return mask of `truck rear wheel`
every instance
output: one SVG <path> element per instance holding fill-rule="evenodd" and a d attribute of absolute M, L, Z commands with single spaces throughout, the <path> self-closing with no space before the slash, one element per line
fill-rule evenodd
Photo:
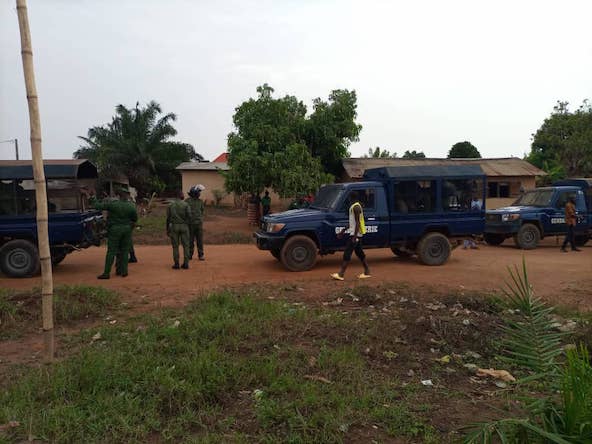
<path fill-rule="evenodd" d="M 0 249 L 0 270 L 6 275 L 10 277 L 15 277 L 19 278 L 32 276 L 38 273 L 40 266 L 38 249 L 35 244 L 27 240 L 19 239 L 12 240 L 4 244 Z"/>
<path fill-rule="evenodd" d="M 429 265 L 442 265 L 449 259 L 451 251 L 451 246 L 447 237 L 441 233 L 437 232 L 433 232 L 425 235 L 420 241 L 417 248 L 417 254 L 422 264 Z"/>
<path fill-rule="evenodd" d="M 495 246 L 501 245 L 504 241 L 506 237 L 502 234 L 490 233 L 484 233 L 484 240 L 485 240 L 487 244 Z"/>
<path fill-rule="evenodd" d="M 514 237 L 514 241 L 517 247 L 526 250 L 536 249 L 540 240 L 541 234 L 537 226 L 530 223 L 526 223 L 521 226 L 518 232 Z"/>
<path fill-rule="evenodd" d="M 280 259 L 283 265 L 290 271 L 294 271 L 296 272 L 309 270 L 313 267 L 317 259 L 317 247 L 314 241 L 307 236 L 301 235 L 296 235 L 289 238 L 284 244 L 280 253 Z"/>

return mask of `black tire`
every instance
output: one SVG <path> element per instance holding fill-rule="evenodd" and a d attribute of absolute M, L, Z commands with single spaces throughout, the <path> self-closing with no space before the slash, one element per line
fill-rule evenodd
<path fill-rule="evenodd" d="M 420 241 L 418 245 L 417 252 L 420 262 L 426 265 L 435 266 L 444 264 L 449 259 L 451 252 L 451 246 L 449 240 L 444 234 L 437 232 L 433 232 L 425 235 Z"/>
<path fill-rule="evenodd" d="M 413 252 L 406 249 L 404 249 L 397 247 L 391 247 L 391 250 L 393 253 L 395 255 L 402 258 L 409 258 L 413 256 L 414 254 Z"/>
<path fill-rule="evenodd" d="M 484 239 L 486 243 L 493 246 L 497 246 L 502 244 L 505 240 L 506 239 L 505 235 L 501 234 L 493 233 L 484 233 Z"/>
<path fill-rule="evenodd" d="M 588 242 L 589 238 L 587 235 L 582 235 L 578 236 L 575 236 L 574 240 L 575 244 L 577 247 L 581 247 L 583 246 Z"/>
<path fill-rule="evenodd" d="M 301 235 L 296 235 L 289 238 L 284 244 L 280 253 L 280 260 L 284 267 L 290 271 L 298 272 L 302 271 L 306 271 L 310 269 L 315 265 L 317 258 L 317 247 L 314 241 L 307 236 Z"/>
<path fill-rule="evenodd" d="M 279 261 L 281 260 L 281 254 L 280 256 L 281 251 L 276 249 L 274 249 L 270 250 L 270 252 L 273 257 Z"/>
<path fill-rule="evenodd" d="M 541 233 L 536 225 L 530 223 L 526 223 L 521 226 L 518 232 L 514 237 L 514 241 L 517 247 L 521 249 L 527 250 L 531 250 L 537 247 L 541 237 Z"/>
<path fill-rule="evenodd" d="M 12 240 L 4 244 L 0 249 L 0 269 L 6 276 L 20 278 L 36 275 L 39 271 L 40 267 L 39 255 L 38 250 L 35 244 L 27 240 Z"/>

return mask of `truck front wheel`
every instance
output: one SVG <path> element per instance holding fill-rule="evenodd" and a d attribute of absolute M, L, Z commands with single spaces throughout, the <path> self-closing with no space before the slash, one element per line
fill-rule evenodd
<path fill-rule="evenodd" d="M 38 250 L 35 244 L 27 240 L 18 239 L 12 240 L 4 244 L 0 249 L 0 270 L 6 275 L 10 277 L 15 277 L 19 278 L 32 276 L 38 273 L 40 266 Z"/>
<path fill-rule="evenodd" d="M 311 269 L 317 261 L 317 247 L 314 241 L 307 236 L 301 235 L 296 235 L 289 238 L 284 244 L 280 253 L 280 259 L 285 268 L 291 271 L 305 271 Z"/>
<path fill-rule="evenodd" d="M 437 232 L 433 232 L 425 235 L 420 241 L 417 248 L 417 252 L 420 262 L 426 265 L 442 265 L 449 259 L 451 251 L 451 246 L 447 237 L 441 233 Z"/>
<path fill-rule="evenodd" d="M 520 227 L 519 231 L 514 237 L 514 241 L 517 247 L 526 250 L 536 249 L 540 240 L 541 234 L 537 226 L 530 223 L 526 223 Z"/>
<path fill-rule="evenodd" d="M 484 240 L 485 240 L 487 244 L 495 246 L 501 245 L 504 241 L 506 237 L 502 234 L 490 233 L 484 233 Z"/>

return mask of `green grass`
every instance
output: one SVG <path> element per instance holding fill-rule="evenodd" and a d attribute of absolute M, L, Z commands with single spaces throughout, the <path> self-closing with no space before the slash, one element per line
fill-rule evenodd
<path fill-rule="evenodd" d="M 57 286 L 54 290 L 54 312 L 55 320 L 59 323 L 66 323 L 95 318 L 104 315 L 110 310 L 118 308 L 120 301 L 120 297 L 116 292 L 104 288 L 79 285 L 73 286 Z M 0 339 L 17 337 L 23 332 L 29 330 L 32 326 L 40 325 L 41 313 L 41 297 L 39 289 L 19 292 L 15 290 L 5 289 L 0 289 Z"/>
<path fill-rule="evenodd" d="M 315 310 L 279 301 L 265 301 L 247 294 L 222 293 L 194 303 L 184 311 L 163 313 L 159 318 L 143 317 L 122 326 L 101 328 L 101 341 L 90 340 L 97 330 L 84 331 L 79 342 L 85 345 L 78 354 L 53 366 L 19 371 L 13 384 L 0 392 L 0 425 L 14 419 L 22 424 L 4 438 L 10 442 L 25 439 L 29 433 L 43 440 L 62 443 L 125 442 L 146 442 L 153 439 L 169 442 L 260 442 L 327 443 L 347 441 L 350 433 L 363 430 L 381 440 L 386 436 L 411 439 L 423 442 L 436 442 L 435 432 L 421 415 L 410 408 L 415 392 L 403 388 L 397 379 L 372 366 L 363 354 L 367 334 L 380 334 L 371 320 L 361 314 L 354 322 L 339 311 Z"/>

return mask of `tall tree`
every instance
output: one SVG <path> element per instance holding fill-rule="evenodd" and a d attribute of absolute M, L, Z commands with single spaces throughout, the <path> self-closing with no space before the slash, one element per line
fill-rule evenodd
<path fill-rule="evenodd" d="M 53 295 L 53 279 L 48 230 L 48 209 L 46 184 L 43 163 L 40 116 L 34 71 L 32 47 L 26 0 L 17 0 L 16 4 L 21 41 L 21 50 L 24 76 L 29 112 L 33 172 L 35 185 L 37 234 L 42 278 L 42 321 L 44 336 L 44 344 L 45 360 L 49 362 L 53 361 L 55 353 L 54 348 Z"/>
<path fill-rule="evenodd" d="M 447 157 L 450 158 L 481 158 L 481 155 L 478 150 L 473 144 L 468 141 L 462 141 L 464 142 L 459 142 L 453 145 L 450 150 Z"/>
<path fill-rule="evenodd" d="M 581 106 L 574 112 L 570 112 L 568 102 L 558 101 L 550 115 L 533 136 L 531 151 L 527 157 L 530 162 L 549 173 L 555 179 L 567 176 L 587 176 L 592 175 L 592 105 L 585 99 Z"/>
<path fill-rule="evenodd" d="M 171 113 L 161 116 L 162 110 L 159 104 L 153 101 L 142 107 L 137 103 L 134 108 L 129 109 L 123 105 L 116 106 L 116 114 L 109 124 L 90 128 L 86 137 L 79 137 L 86 143 L 74 153 L 74 158 L 87 158 L 96 163 L 102 175 L 113 178 L 123 174 L 128 177 L 131 185 L 135 187 L 142 196 L 155 191 L 160 191 L 165 188 L 175 188 L 180 185 L 175 169 L 178 164 L 185 161 L 202 159 L 189 144 L 172 141 L 177 132 L 173 125 L 177 115 Z"/>
<path fill-rule="evenodd" d="M 314 103 L 315 111 L 307 118 L 307 107 L 294 96 L 273 97 L 273 88 L 266 84 L 257 88 L 258 97 L 249 99 L 237 107 L 233 120 L 235 129 L 228 137 L 229 161 L 230 170 L 226 175 L 226 187 L 228 191 L 239 193 L 259 193 L 266 187 L 273 187 L 282 197 L 292 196 L 298 193 L 314 191 L 318 186 L 333 180 L 330 174 L 339 171 L 341 158 L 347 154 L 347 147 L 359 132 L 359 125 L 352 123 L 355 116 L 355 92 L 333 91 L 327 103 L 317 98 Z"/>
<path fill-rule="evenodd" d="M 426 158 L 425 154 L 421 151 L 412 150 L 414 151 L 412 151 L 406 150 L 402 157 L 402 158 L 407 159 L 413 159 L 415 160 L 420 159 L 424 159 Z"/>
<path fill-rule="evenodd" d="M 343 90 L 333 90 L 330 94 L 327 103 L 319 98 L 313 101 L 313 111 L 306 123 L 305 142 L 314 157 L 319 157 L 326 172 L 336 176 L 340 174 L 342 170 L 341 160 L 349 155 L 348 148 L 352 142 L 358 141 L 362 126 L 356 123 L 357 113 L 357 96 L 355 91 Z"/>
<path fill-rule="evenodd" d="M 389 150 L 383 149 L 382 149 L 378 146 L 373 149 L 374 148 L 369 148 L 367 154 L 363 155 L 363 158 L 396 158 L 398 153 L 394 152 L 391 154 Z"/>

